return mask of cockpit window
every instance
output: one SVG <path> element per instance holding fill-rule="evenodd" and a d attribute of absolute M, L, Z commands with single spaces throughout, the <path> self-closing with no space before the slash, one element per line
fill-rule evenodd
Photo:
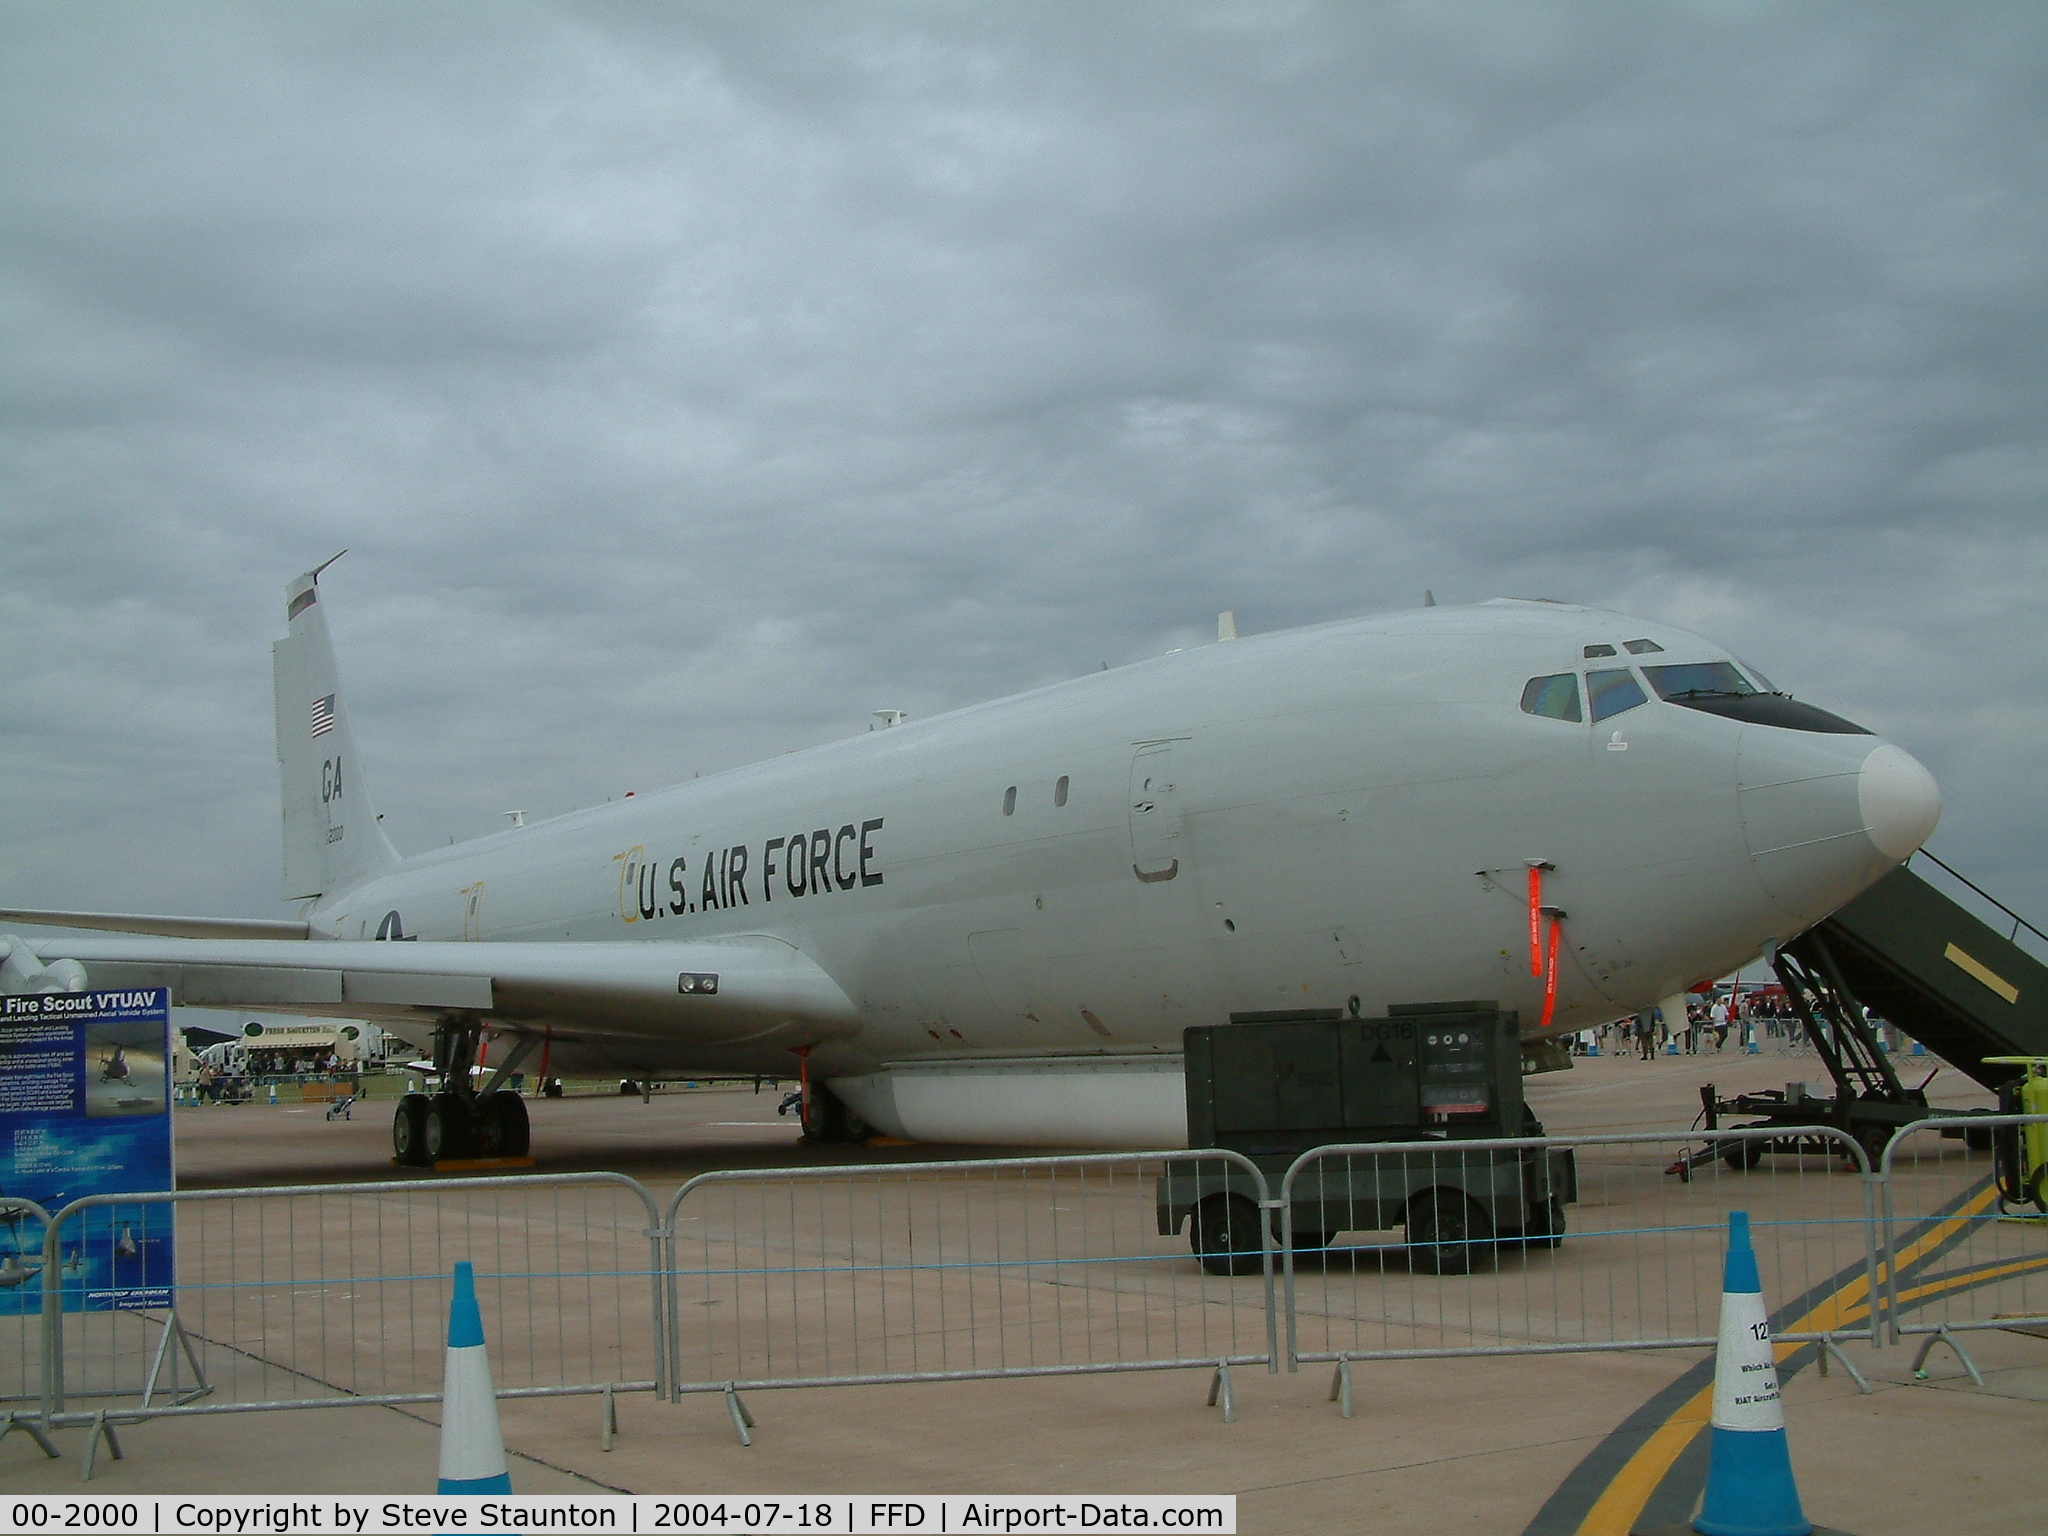
<path fill-rule="evenodd" d="M 1582 718 L 1576 674 L 1570 673 L 1531 678 L 1525 686 L 1520 706 L 1525 713 L 1566 721 L 1579 722 Z"/>
<path fill-rule="evenodd" d="M 1583 647 L 1583 657 L 1589 659 L 1617 656 L 1617 651 L 1612 645 L 1604 644 L 1588 644 Z"/>
<path fill-rule="evenodd" d="M 1758 692 L 1733 664 L 1724 662 L 1647 666 L 1644 671 L 1660 698 L 1671 702 L 1686 703 L 1702 699 L 1737 697 Z"/>
<path fill-rule="evenodd" d="M 1649 667 L 1644 669 L 1659 696 L 1672 704 L 1749 724 L 1826 734 L 1870 734 L 1864 727 L 1770 689 L 1763 676 L 1750 669 L 1757 682 L 1766 684 L 1761 692 L 1730 662 L 1715 662 Z"/>
<path fill-rule="evenodd" d="M 1586 678 L 1593 722 L 1598 722 L 1646 703 L 1647 696 L 1633 674 L 1627 669 L 1589 671 Z"/>
<path fill-rule="evenodd" d="M 1778 692 L 1774 684 L 1758 669 L 1753 664 L 1743 661 L 1742 666 L 1748 675 L 1764 692 L 1771 693 Z"/>
<path fill-rule="evenodd" d="M 1624 641 L 1624 647 L 1629 654 L 1634 655 L 1663 652 L 1664 648 L 1652 640 L 1645 638 Z"/>

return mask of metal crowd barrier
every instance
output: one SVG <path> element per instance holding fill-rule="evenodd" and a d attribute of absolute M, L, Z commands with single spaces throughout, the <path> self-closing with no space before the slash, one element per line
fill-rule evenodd
<path fill-rule="evenodd" d="M 0 1261 L 0 1324 L 0 1413 L 13 1413 L 18 1405 L 42 1404 L 42 1333 L 39 1308 L 41 1259 L 50 1214 L 34 1201 L 0 1196 L 0 1232 L 6 1236 L 7 1253 Z"/>
<path fill-rule="evenodd" d="M 1958 1185 L 1957 1173 L 1972 1166 L 1971 1140 L 1992 1140 L 1997 1160 L 2008 1158 L 2025 1127 L 2048 1126 L 2048 1115 L 1999 1115 L 1931 1118 L 1904 1128 L 1885 1149 L 1879 1173 L 1883 1212 L 1884 1304 L 1891 1344 L 1916 1336 L 1922 1338 L 1912 1368 L 1921 1374 L 1934 1347 L 1946 1343 L 1978 1386 L 1984 1381 L 1958 1334 L 1991 1329 L 2048 1330 L 2048 1216 L 2030 1202 L 2008 1201 L 1997 1174 Z"/>
<path fill-rule="evenodd" d="M 1199 1165 L 1243 1180 L 1266 1202 L 1266 1182 L 1250 1160 L 1231 1152 L 1191 1151 L 711 1172 L 684 1183 L 669 1207 L 672 1394 L 724 1391 L 743 1441 L 749 1422 L 735 1393 L 753 1389 L 1211 1367 L 1228 1417 L 1229 1366 L 1275 1364 L 1277 1334 L 1270 1244 L 1254 1277 L 1214 1276 L 1203 1270 L 1179 1236 L 1159 1234 L 1155 1183 L 1165 1170 Z"/>
<path fill-rule="evenodd" d="M 1228 1417 L 1231 1367 L 1336 1361 L 1346 1404 L 1353 1361 L 1712 1347 L 1728 1211 L 1746 1209 L 1781 1342 L 1812 1342 L 1839 1360 L 1838 1340 L 1900 1341 L 1947 1342 L 1975 1376 L 1959 1338 L 1972 1329 L 2048 1326 L 2048 1218 L 2003 1210 L 1982 1146 L 2006 1127 L 2048 1125 L 2048 1115 L 1926 1119 L 1901 1132 L 1874 1173 L 1854 1139 L 1824 1127 L 1789 1138 L 1769 1128 L 1330 1146 L 1302 1154 L 1274 1184 L 1245 1156 L 1212 1150 L 713 1172 L 688 1180 L 663 1209 L 644 1186 L 620 1174 L 530 1175 L 88 1197 L 49 1215 L 27 1202 L 0 1199 L 15 1251 L 0 1264 L 19 1322 L 0 1326 L 0 1411 L 0 1431 L 167 1416 L 438 1401 L 453 1263 L 473 1262 L 500 1397 L 722 1392 L 742 1440 L 751 1424 L 740 1390 L 1204 1367 Z M 64 1312 L 59 1302 L 84 1279 L 74 1254 L 111 1248 L 131 1309 Z M 175 1237 L 173 1273 L 158 1258 L 166 1229 Z"/>
<path fill-rule="evenodd" d="M 1823 1127 L 1797 1153 L 1768 1150 L 1782 1134 L 1764 1129 L 1365 1144 L 1319 1148 L 1295 1160 L 1282 1182 L 1283 1290 L 1289 1363 L 1712 1347 L 1716 1340 L 1728 1212 L 1747 1209 L 1766 1293 L 1793 1321 L 1776 1335 L 1786 1341 L 1870 1338 L 1878 1268 L 1876 1203 L 1864 1150 L 1846 1133 Z M 1335 1230 L 1354 1230 L 1362 1241 L 1325 1247 Z M 1349 1205 L 1358 1220 L 1334 1226 Z"/>
<path fill-rule="evenodd" d="M 623 1175 L 594 1173 L 89 1196 L 52 1216 L 43 1242 L 41 1416 L 45 1424 L 90 1421 L 89 1403 L 125 1421 L 158 1416 L 439 1401 L 452 1267 L 467 1258 L 476 1268 L 500 1397 L 662 1390 L 661 1214 L 645 1188 Z M 76 1254 L 87 1243 L 125 1256 L 115 1274 L 132 1298 L 168 1286 L 170 1305 L 65 1312 L 59 1302 Z M 168 1208 L 175 1227 L 168 1254 L 152 1238 L 157 1208 Z"/>

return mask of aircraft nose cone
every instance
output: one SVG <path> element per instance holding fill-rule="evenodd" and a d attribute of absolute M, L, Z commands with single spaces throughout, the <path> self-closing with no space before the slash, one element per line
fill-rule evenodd
<path fill-rule="evenodd" d="M 1883 743 L 1865 761 L 1858 775 L 1858 800 L 1865 831 L 1877 848 L 1889 859 L 1901 862 L 1924 845 L 1938 822 L 1942 807 L 1939 789 L 1932 775 L 1919 761 L 1897 746 Z"/>
<path fill-rule="evenodd" d="M 1802 927 L 1830 914 L 1919 847 L 1939 815 L 1939 795 L 1931 775 L 1903 749 L 1868 738 L 1804 733 L 1769 727 L 1748 727 L 1738 749 L 1739 803 L 1746 842 L 1756 874 L 1773 904 Z"/>

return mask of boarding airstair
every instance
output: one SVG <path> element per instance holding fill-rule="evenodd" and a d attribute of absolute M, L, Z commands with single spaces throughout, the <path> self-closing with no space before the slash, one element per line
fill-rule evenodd
<path fill-rule="evenodd" d="M 1985 1057 L 2048 1054 L 2048 937 L 1945 864 L 1925 852 L 1917 856 L 1981 900 L 1999 926 L 1994 928 L 1904 865 L 1796 942 L 1819 939 L 1833 956 L 1843 981 L 1858 1001 L 1987 1088 L 1996 1089 L 2019 1075 L 2011 1065 L 1986 1065 Z"/>
<path fill-rule="evenodd" d="M 1811 1043 L 1835 1083 L 1834 1097 L 1805 1096 L 1796 1087 L 1720 1101 L 1709 1087 L 1703 1091 L 1706 1127 L 1716 1130 L 1726 1115 L 1761 1116 L 1746 1123 L 1780 1125 L 1790 1133 L 1778 1150 L 1800 1150 L 1798 1129 L 1831 1124 L 1855 1136 L 1876 1160 L 1896 1129 L 1928 1115 L 1924 1086 L 1902 1083 L 1894 1057 L 1884 1049 L 1872 1019 L 1888 1023 L 1988 1089 L 2009 1093 L 2023 1069 L 1999 1057 L 2048 1056 L 2048 936 L 1924 850 L 1846 906 L 1782 947 L 1773 962 Z M 1731 1144 L 1720 1155 L 1754 1162 L 1764 1143 Z M 1917 861 L 1977 908 L 1974 912 L 1915 870 Z"/>

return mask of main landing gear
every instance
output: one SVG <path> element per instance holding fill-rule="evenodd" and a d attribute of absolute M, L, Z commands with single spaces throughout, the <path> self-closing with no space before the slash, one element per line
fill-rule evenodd
<path fill-rule="evenodd" d="M 812 1145 L 862 1145 L 873 1133 L 873 1129 L 824 1083 L 810 1079 L 801 1091 L 787 1095 L 778 1106 L 777 1115 L 784 1115 L 794 1110 L 798 1116 L 804 1141 Z"/>
<path fill-rule="evenodd" d="M 523 1158 L 530 1150 L 530 1130 L 525 1103 L 519 1094 L 499 1088 L 537 1043 L 532 1037 L 519 1041 L 480 1093 L 471 1081 L 482 1031 L 476 1021 L 450 1020 L 437 1025 L 432 1058 L 443 1087 L 434 1094 L 409 1093 L 401 1098 L 395 1111 L 392 1135 L 394 1161 L 401 1166 L 425 1168 L 449 1160 Z"/>

